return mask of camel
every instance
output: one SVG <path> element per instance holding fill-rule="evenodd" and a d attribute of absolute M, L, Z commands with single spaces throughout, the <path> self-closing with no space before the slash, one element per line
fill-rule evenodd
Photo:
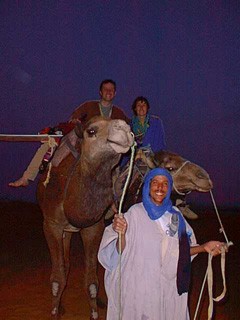
<path fill-rule="evenodd" d="M 170 172 L 173 178 L 174 182 L 173 191 L 178 194 L 186 194 L 192 191 L 204 192 L 208 192 L 214 186 L 210 178 L 208 173 L 202 168 L 200 166 L 189 161 L 177 154 L 169 151 L 161 151 L 155 154 L 154 159 L 157 165 L 166 169 Z"/>
<path fill-rule="evenodd" d="M 55 319 L 60 319 L 64 311 L 61 302 L 62 295 L 66 285 L 69 271 L 69 260 L 70 244 L 72 232 L 79 231 L 82 239 L 85 255 L 85 280 L 86 290 L 88 294 L 90 309 L 90 319 L 98 320 L 97 295 L 98 288 L 97 269 L 97 253 L 104 228 L 104 213 L 110 207 L 113 202 L 113 196 L 112 177 L 114 169 L 119 161 L 122 154 L 128 151 L 134 142 L 134 138 L 129 126 L 122 120 L 111 120 L 100 117 L 96 117 L 91 119 L 88 123 L 79 129 L 77 134 L 80 138 L 79 149 L 79 156 L 76 160 L 72 154 L 68 155 L 57 167 L 52 167 L 49 181 L 46 188 L 43 183 L 47 174 L 43 175 L 38 184 L 37 196 L 40 207 L 43 213 L 44 220 L 43 227 L 50 253 L 52 265 L 51 277 L 50 278 L 52 293 L 52 301 L 51 316 Z"/>
<path fill-rule="evenodd" d="M 151 154 L 146 150 L 140 149 L 137 153 L 135 158 L 132 175 L 127 192 L 124 199 L 123 208 L 123 212 L 127 211 L 131 205 L 141 201 L 141 189 L 144 176 L 148 170 L 157 167 L 161 167 L 167 169 L 173 177 L 173 188 L 171 197 L 174 204 L 178 204 L 178 199 L 184 199 L 187 194 L 193 191 L 202 192 L 207 192 L 212 189 L 213 185 L 208 173 L 202 168 L 196 164 L 185 159 L 179 155 L 173 152 L 165 150 L 159 151 L 155 155 Z M 126 179 L 126 176 L 128 172 L 128 167 L 116 177 L 114 181 L 115 198 L 118 203 L 122 195 L 123 184 Z M 109 211 L 106 217 L 110 218 L 114 214 Z"/>
<path fill-rule="evenodd" d="M 44 183 L 49 172 L 42 175 L 38 185 L 37 198 L 44 217 L 43 228 L 51 256 L 52 268 L 50 280 L 52 291 L 52 300 L 51 317 L 59 320 L 64 311 L 61 301 L 62 295 L 67 283 L 70 264 L 69 258 L 71 237 L 73 232 L 80 232 L 85 252 L 85 284 L 89 299 L 90 313 L 90 319 L 98 319 L 97 295 L 98 289 L 97 266 L 97 252 L 105 225 L 104 217 L 114 201 L 113 186 L 118 181 L 122 181 L 121 175 L 116 168 L 122 154 L 127 152 L 133 143 L 134 139 L 129 127 L 123 120 L 108 120 L 101 117 L 95 117 L 76 131 L 79 137 L 77 144 L 79 155 L 77 159 L 71 154 L 61 161 L 57 167 L 52 166 L 49 181 L 45 188 Z M 155 155 L 155 159 L 147 158 L 148 166 L 153 167 L 157 165 L 164 167 L 172 173 L 175 187 L 182 192 L 196 190 L 201 192 L 207 191 L 212 187 L 212 183 L 207 173 L 201 168 L 184 160 L 181 156 L 168 152 L 161 152 Z M 136 195 L 134 172 L 128 194 Z M 120 179 L 113 178 L 117 171 Z M 134 203 L 139 199 L 130 199 Z"/>

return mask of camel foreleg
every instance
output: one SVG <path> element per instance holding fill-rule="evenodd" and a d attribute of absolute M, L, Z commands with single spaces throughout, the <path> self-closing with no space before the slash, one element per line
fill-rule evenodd
<path fill-rule="evenodd" d="M 57 224 L 51 221 L 44 221 L 44 232 L 50 252 L 51 260 L 52 264 L 52 268 L 50 280 L 52 292 L 52 303 L 51 316 L 56 319 L 59 319 L 64 312 L 64 310 L 61 304 L 61 300 L 63 292 L 66 286 L 68 273 L 69 269 L 69 251 L 71 236 L 71 234 L 63 232 L 63 228 Z"/>
<path fill-rule="evenodd" d="M 97 255 L 104 228 L 104 222 L 102 218 L 99 222 L 90 227 L 82 229 L 81 232 L 83 243 L 85 255 L 85 285 L 88 296 L 89 303 L 91 314 L 90 320 L 95 320 L 99 319 L 97 303 L 97 298 L 99 286 L 98 278 L 97 273 Z"/>

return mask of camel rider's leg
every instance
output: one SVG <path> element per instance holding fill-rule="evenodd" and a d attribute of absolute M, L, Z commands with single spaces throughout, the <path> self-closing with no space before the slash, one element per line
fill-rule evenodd
<path fill-rule="evenodd" d="M 188 219 L 193 220 L 198 219 L 198 215 L 192 211 L 189 207 L 190 206 L 186 204 L 185 199 L 185 198 L 182 199 L 178 198 L 176 200 L 176 205 L 183 215 L 185 217 Z"/>
<path fill-rule="evenodd" d="M 9 186 L 16 187 L 27 186 L 29 183 L 29 181 L 34 181 L 39 171 L 39 168 L 42 162 L 44 156 L 47 152 L 49 148 L 49 146 L 48 142 L 44 142 L 39 148 L 35 154 L 25 172 L 24 172 L 22 177 L 15 181 L 9 183 Z"/>
<path fill-rule="evenodd" d="M 9 183 L 9 186 L 16 187 L 28 186 L 28 185 L 30 181 L 34 181 L 39 172 L 39 168 L 45 155 L 48 151 L 49 150 L 49 146 L 48 142 L 44 142 L 37 151 L 23 175 L 22 177 L 15 181 Z M 62 138 L 60 146 L 57 149 L 52 160 L 52 164 L 57 167 L 61 161 L 66 158 L 66 157 L 70 152 L 74 153 L 75 151 L 75 156 L 79 155 L 78 154 L 78 153 L 75 149 L 76 142 L 78 138 L 74 130 L 72 130 L 66 135 Z"/>

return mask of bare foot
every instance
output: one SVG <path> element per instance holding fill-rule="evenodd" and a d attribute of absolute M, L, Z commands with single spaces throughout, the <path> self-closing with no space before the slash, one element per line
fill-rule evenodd
<path fill-rule="evenodd" d="M 10 182 L 8 185 L 12 187 L 25 187 L 29 185 L 29 180 L 27 178 L 23 177 L 21 177 L 21 178 L 13 182 Z"/>

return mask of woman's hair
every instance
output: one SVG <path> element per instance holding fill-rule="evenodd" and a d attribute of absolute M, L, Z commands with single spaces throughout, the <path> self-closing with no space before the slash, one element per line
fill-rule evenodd
<path fill-rule="evenodd" d="M 138 96 L 134 101 L 132 105 L 132 109 L 134 114 L 137 115 L 136 112 L 136 106 L 139 101 L 142 102 L 146 103 L 147 107 L 147 112 L 150 108 L 150 106 L 148 101 L 147 98 L 146 98 L 142 96 Z"/>

